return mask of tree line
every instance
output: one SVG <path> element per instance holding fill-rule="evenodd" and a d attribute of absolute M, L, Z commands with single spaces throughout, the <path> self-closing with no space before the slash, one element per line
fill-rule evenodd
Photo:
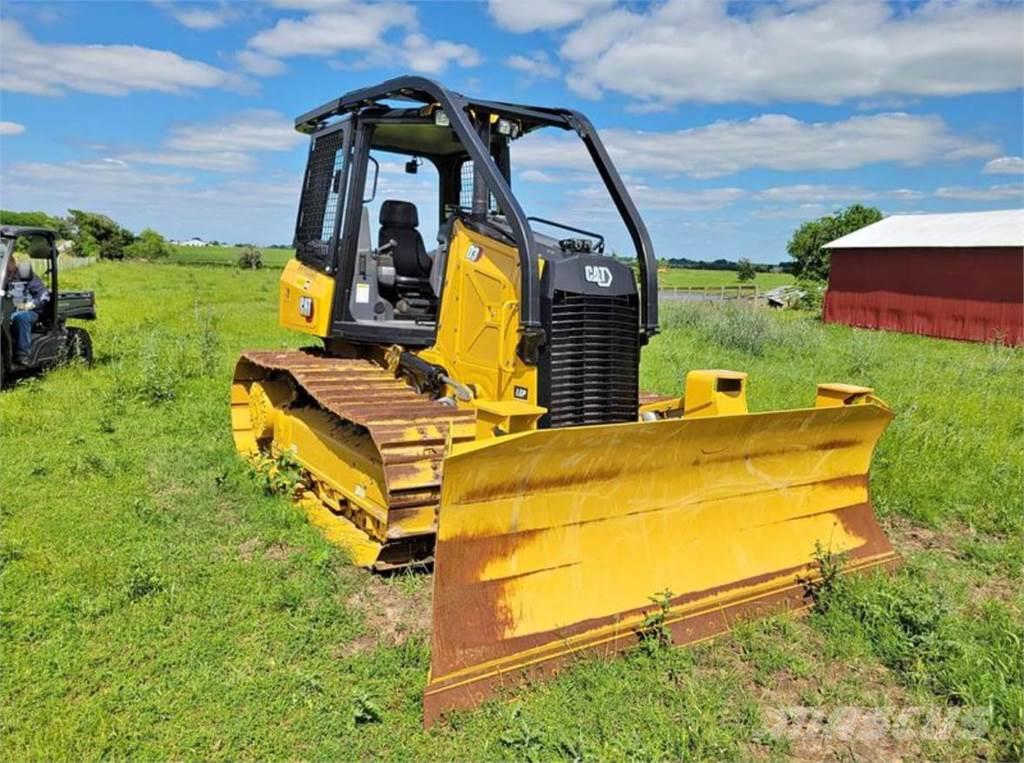
<path fill-rule="evenodd" d="M 122 226 L 111 218 L 103 214 L 70 208 L 66 216 L 58 217 L 39 211 L 20 212 L 0 209 L 0 224 L 47 228 L 55 230 L 59 239 L 71 242 L 70 255 L 82 257 L 93 257 L 116 260 L 128 258 L 137 259 L 159 259 L 169 256 L 172 251 L 171 246 L 161 234 L 149 227 L 136 234 Z"/>

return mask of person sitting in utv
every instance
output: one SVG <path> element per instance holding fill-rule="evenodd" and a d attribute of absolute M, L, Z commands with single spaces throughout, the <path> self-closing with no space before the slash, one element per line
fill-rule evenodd
<path fill-rule="evenodd" d="M 39 277 L 34 273 L 30 260 L 16 264 L 12 279 L 9 274 L 7 285 L 7 293 L 12 299 L 15 309 L 11 317 L 16 352 L 15 362 L 21 365 L 28 365 L 32 340 L 31 333 L 33 325 L 38 321 L 40 310 L 50 299 L 50 294 Z"/>

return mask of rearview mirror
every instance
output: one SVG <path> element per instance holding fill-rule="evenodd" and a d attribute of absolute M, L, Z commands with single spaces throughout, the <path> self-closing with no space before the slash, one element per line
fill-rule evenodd
<path fill-rule="evenodd" d="M 413 158 L 405 163 L 405 172 L 408 174 L 418 174 L 418 168 L 423 161 L 417 158 Z"/>

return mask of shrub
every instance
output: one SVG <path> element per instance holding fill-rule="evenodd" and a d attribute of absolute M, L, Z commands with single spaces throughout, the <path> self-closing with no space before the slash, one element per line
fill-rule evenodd
<path fill-rule="evenodd" d="M 748 258 L 742 258 L 738 260 L 737 273 L 737 280 L 741 282 L 752 281 L 756 278 L 756 272 L 754 267 Z"/>
<path fill-rule="evenodd" d="M 168 257 L 171 253 L 171 248 L 163 236 L 153 229 L 147 228 L 141 232 L 136 240 L 124 248 L 124 255 L 129 258 L 150 260 Z"/>
<path fill-rule="evenodd" d="M 762 355 L 769 346 L 785 341 L 781 330 L 767 311 L 744 303 L 726 303 L 718 304 L 700 303 L 685 306 L 667 313 L 664 324 L 671 328 L 686 328 L 696 330 L 706 340 L 727 348 L 737 349 L 755 355 Z"/>
<path fill-rule="evenodd" d="M 241 251 L 238 258 L 238 267 L 244 269 L 259 269 L 263 267 L 262 254 L 260 250 L 250 245 L 246 245 Z"/>
<path fill-rule="evenodd" d="M 822 312 L 825 289 L 825 285 L 823 282 L 809 279 L 798 279 L 796 287 L 803 294 L 795 301 L 794 306 L 800 309 L 815 312 L 820 317 Z"/>

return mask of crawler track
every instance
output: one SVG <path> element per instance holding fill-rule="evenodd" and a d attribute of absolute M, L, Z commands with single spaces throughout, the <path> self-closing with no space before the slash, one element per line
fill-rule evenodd
<path fill-rule="evenodd" d="M 232 421 L 236 445 L 245 455 L 270 455 L 291 450 L 306 471 L 312 494 L 340 522 L 349 522 L 377 552 L 373 554 L 363 547 L 362 562 L 381 569 L 429 559 L 432 554 L 443 457 L 449 444 L 473 439 L 475 416 L 424 397 L 372 360 L 360 358 L 333 358 L 308 350 L 278 352 L 260 351 L 243 353 L 237 365 L 232 390 Z"/>

